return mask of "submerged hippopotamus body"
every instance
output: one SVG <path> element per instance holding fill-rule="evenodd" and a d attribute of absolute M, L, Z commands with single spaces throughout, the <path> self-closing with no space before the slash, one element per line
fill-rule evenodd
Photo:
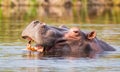
<path fill-rule="evenodd" d="M 43 51 L 43 56 L 61 57 L 65 56 L 78 57 L 91 57 L 91 58 L 96 56 L 96 55 L 101 53 L 105 51 L 114 51 L 116 50 L 105 42 L 101 40 L 100 40 L 96 37 L 96 33 L 97 32 L 93 31 L 89 33 L 86 33 L 82 31 L 78 28 L 76 27 L 70 28 L 70 29 L 64 26 L 57 27 L 51 26 L 49 26 L 44 23 L 42 23 L 38 21 L 34 21 L 30 23 L 25 29 L 22 33 L 22 38 L 27 39 L 30 43 L 30 41 L 34 41 L 36 44 L 36 48 L 40 49 L 39 48 L 41 47 L 44 48 Z"/>

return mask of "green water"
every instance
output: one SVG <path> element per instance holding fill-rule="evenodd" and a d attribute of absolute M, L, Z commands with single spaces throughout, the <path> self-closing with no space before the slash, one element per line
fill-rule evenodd
<path fill-rule="evenodd" d="M 30 7 L 23 6 L 21 7 L 0 7 L 0 72 L 119 72 L 120 70 L 120 8 L 116 6 L 114 7 L 106 7 L 100 6 L 102 7 L 95 7 L 99 9 L 96 10 L 85 6 L 79 7 L 63 8 L 65 7 Z M 102 57 L 98 57 L 94 59 L 79 58 L 77 59 L 69 59 L 49 58 L 45 58 L 41 59 L 34 56 L 30 57 L 25 55 L 28 54 L 21 49 L 24 49 L 26 45 L 26 41 L 25 40 L 21 38 L 21 33 L 26 26 L 33 20 L 39 20 L 39 21 L 47 23 L 49 25 L 57 26 L 62 25 L 60 24 L 65 25 L 69 27 L 78 26 L 81 30 L 86 31 L 91 31 L 95 30 L 97 33 L 97 37 L 105 41 L 115 48 L 117 50 L 113 52 L 106 52 Z"/>

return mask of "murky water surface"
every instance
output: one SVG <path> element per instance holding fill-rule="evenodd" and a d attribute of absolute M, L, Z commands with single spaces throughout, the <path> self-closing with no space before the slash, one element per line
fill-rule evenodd
<path fill-rule="evenodd" d="M 103 21 L 105 22 L 101 22 L 102 21 L 101 19 L 103 18 L 100 18 L 99 24 L 96 24 L 99 22 L 96 20 L 89 21 L 91 20 L 86 21 L 88 19 L 80 20 L 82 21 L 86 20 L 84 21 L 86 22 L 80 22 L 76 23 L 70 20 L 69 24 L 68 21 L 69 21 L 67 17 L 67 21 L 64 20 L 64 22 L 57 20 L 59 19 L 54 20 L 50 20 L 50 18 L 48 17 L 40 19 L 39 17 L 35 17 L 35 15 L 33 19 L 29 19 L 32 18 L 28 16 L 32 14 L 32 13 L 29 12 L 29 14 L 27 13 L 24 15 L 24 11 L 23 9 L 23 14 L 22 11 L 19 11 L 15 13 L 21 12 L 22 14 L 21 15 L 20 17 L 19 14 L 15 14 L 19 16 L 13 16 L 16 15 L 11 12 L 13 11 L 7 13 L 12 13 L 12 14 L 6 16 L 2 14 L 0 21 L 0 72 L 119 72 L 120 70 L 120 24 L 119 24 L 120 22 L 116 21 L 118 20 L 117 16 L 116 19 L 112 18 L 110 18 L 115 20 L 107 20 Z M 62 58 L 38 58 L 35 56 L 30 57 L 26 55 L 28 53 L 22 50 L 23 49 L 27 46 L 26 45 L 27 42 L 21 38 L 21 33 L 24 28 L 33 20 L 34 20 L 37 19 L 45 22 L 49 24 L 50 25 L 58 26 L 62 24 L 63 24 L 69 27 L 78 26 L 81 30 L 86 31 L 91 31 L 95 30 L 97 33 L 98 38 L 99 38 L 105 41 L 111 45 L 117 50 L 113 52 L 105 52 L 101 57 L 97 57 L 93 59 L 85 58 L 75 58 L 77 59 L 69 58 L 64 59 Z M 78 19 L 74 19 L 74 20 L 79 21 L 79 17 L 81 16 L 78 16 Z M 97 21 L 95 25 L 92 21 Z M 35 14 L 36 16 L 36 13 L 33 13 L 33 16 Z M 113 23 L 118 22 L 117 24 L 115 24 Z M 109 23 L 105 24 L 107 23 L 106 22 L 111 22 Z M 45 14 L 44 17 L 46 16 Z M 24 17 L 22 16 L 26 16 Z M 92 24 L 90 23 L 92 22 Z M 45 20 L 46 19 L 48 20 Z"/>

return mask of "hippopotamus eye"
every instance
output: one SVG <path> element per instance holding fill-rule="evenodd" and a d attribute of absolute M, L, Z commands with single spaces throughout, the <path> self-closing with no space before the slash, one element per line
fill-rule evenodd
<path fill-rule="evenodd" d="M 78 33 L 80 31 L 73 31 L 74 33 Z"/>

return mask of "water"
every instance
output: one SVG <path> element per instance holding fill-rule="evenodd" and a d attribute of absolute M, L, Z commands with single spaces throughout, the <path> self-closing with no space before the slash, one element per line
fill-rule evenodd
<path fill-rule="evenodd" d="M 40 14 L 45 12 L 36 12 L 37 9 L 42 9 L 39 7 L 40 8 L 32 7 L 25 7 L 23 8 L 15 8 L 7 9 L 8 14 L 7 15 L 2 12 L 2 11 L 6 9 L 7 8 L 1 8 L 0 10 L 2 15 L 0 15 L 0 72 L 119 72 L 120 70 L 120 26 L 119 14 L 120 10 L 117 9 L 117 12 L 113 7 L 113 11 L 111 11 L 116 13 L 114 14 L 113 12 L 111 17 L 110 19 L 109 15 L 109 11 L 104 13 L 107 15 L 109 16 L 107 16 L 103 16 L 102 14 L 97 16 L 95 15 L 92 19 L 88 19 L 88 15 L 89 16 L 86 12 L 80 12 L 76 10 L 72 10 L 72 12 L 70 12 L 70 14 L 76 13 L 75 17 L 74 15 L 70 16 L 73 18 L 65 17 L 60 17 L 52 16 L 51 14 L 47 15 L 46 14 L 40 17 L 36 15 L 42 15 Z M 30 56 L 32 57 L 25 55 L 28 54 L 21 49 L 24 49 L 26 47 L 26 43 L 28 43 L 23 39 L 21 37 L 21 33 L 24 28 L 33 20 L 37 20 L 36 19 L 46 23 L 50 25 L 57 26 L 63 24 L 69 27 L 77 26 L 82 30 L 87 31 L 91 31 L 95 30 L 97 33 L 97 37 L 105 41 L 111 45 L 117 50 L 113 52 L 107 52 L 100 57 L 97 57 L 93 59 L 85 58 L 64 58 L 66 59 L 60 58 L 39 58 L 35 56 Z M 63 7 L 63 14 L 59 14 L 64 16 L 64 12 L 67 13 L 65 12 Z M 31 12 L 35 10 L 35 13 L 33 12 L 34 13 Z M 25 8 L 26 8 L 26 10 L 22 10 Z M 80 13 L 81 14 L 77 14 L 78 13 L 76 12 Z M 82 16 L 80 15 L 85 14 Z"/>

